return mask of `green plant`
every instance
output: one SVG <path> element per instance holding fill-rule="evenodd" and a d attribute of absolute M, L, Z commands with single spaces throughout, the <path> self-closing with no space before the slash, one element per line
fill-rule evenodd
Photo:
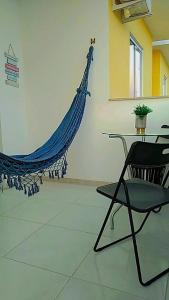
<path fill-rule="evenodd" d="M 153 110 L 149 107 L 143 104 L 144 105 L 137 105 L 134 110 L 133 113 L 134 113 L 139 116 L 142 117 L 146 116 L 147 114 L 152 112 Z"/>

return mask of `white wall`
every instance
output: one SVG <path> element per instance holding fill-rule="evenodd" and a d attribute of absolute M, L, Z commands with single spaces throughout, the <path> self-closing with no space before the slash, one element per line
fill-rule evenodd
<path fill-rule="evenodd" d="M 0 35 L 1 39 L 0 46 L 0 115 L 2 135 L 2 139 L 3 151 L 10 154 L 19 153 L 23 153 L 27 148 L 27 130 L 26 117 L 25 104 L 23 76 L 23 59 L 21 47 L 20 23 L 19 19 L 18 0 L 0 0 Z M 15 51 L 15 55 L 19 58 L 20 76 L 20 87 L 18 88 L 12 87 L 5 84 L 5 61 L 4 52 L 7 51 L 10 43 L 11 43 Z"/>
<path fill-rule="evenodd" d="M 0 123 L 0 152 L 3 152 L 2 137 L 2 133 L 1 126 L 1 121 Z"/>
<path fill-rule="evenodd" d="M 96 37 L 96 44 L 94 54 L 94 60 L 91 72 L 89 89 L 93 97 L 87 99 L 87 103 L 85 113 L 81 127 L 75 139 L 69 152 L 69 167 L 67 177 L 96 180 L 115 180 L 119 175 L 120 170 L 124 157 L 120 141 L 113 141 L 102 135 L 102 132 L 109 129 L 113 131 L 134 130 L 134 117 L 131 113 L 138 101 L 114 102 L 108 102 L 108 2 L 107 0 L 73 0 L 69 1 L 49 0 L 20 0 L 21 7 L 23 36 L 23 47 L 25 63 L 25 71 L 27 87 L 27 110 L 29 117 L 29 125 L 31 141 L 30 151 L 44 142 L 55 129 L 68 109 L 81 78 L 86 61 L 85 57 L 88 49 L 90 37 Z M 143 101 L 152 107 L 154 111 L 149 117 L 148 122 L 148 126 L 153 130 L 157 130 L 164 122 L 169 123 L 169 101 L 163 100 Z M 132 140 L 128 138 L 130 144 Z"/>
<path fill-rule="evenodd" d="M 29 116 L 30 134 L 32 138 L 32 149 L 38 146 L 52 133 L 57 126 L 68 109 L 81 79 L 86 62 L 86 55 L 89 47 L 90 37 L 96 37 L 96 44 L 94 56 L 94 62 L 91 71 L 90 85 L 89 89 L 92 93 L 92 97 L 88 98 L 84 117 L 81 128 L 70 151 L 70 164 L 68 176 L 82 178 L 94 178 L 98 173 L 95 169 L 99 167 L 96 158 L 96 152 L 101 151 L 100 146 L 100 134 L 97 127 L 97 107 L 100 103 L 104 103 L 108 96 L 108 13 L 107 0 L 79 0 L 65 1 L 51 0 L 47 1 L 43 0 L 32 0 L 28 1 L 22 0 L 22 4 L 24 53 L 29 107 L 28 106 Z M 94 164 L 92 170 L 88 170 L 91 164 Z"/>

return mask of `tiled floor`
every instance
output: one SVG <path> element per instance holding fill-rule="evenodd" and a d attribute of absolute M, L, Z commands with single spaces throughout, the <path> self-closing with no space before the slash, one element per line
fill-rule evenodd
<path fill-rule="evenodd" d="M 131 240 L 124 242 L 97 254 L 92 251 L 101 224 L 110 201 L 96 193 L 94 187 L 48 182 L 43 185 L 39 194 L 29 199 L 20 192 L 13 190 L 8 190 L 0 194 L 0 299 L 5 300 L 142 300 L 169 300 L 169 292 L 168 275 L 146 288 L 142 287 L 138 282 Z M 138 237 L 143 268 L 147 277 L 154 275 L 169 264 L 169 207 L 165 207 L 159 214 L 153 214 L 142 232 Z M 102 242 L 106 242 L 129 231 L 126 209 L 121 209 L 115 220 L 115 231 L 111 231 L 108 223 Z M 140 224 L 143 216 L 135 215 L 136 227 Z"/>

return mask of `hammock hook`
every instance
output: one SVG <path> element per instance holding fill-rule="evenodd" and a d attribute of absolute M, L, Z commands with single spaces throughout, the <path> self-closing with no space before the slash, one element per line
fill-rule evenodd
<path fill-rule="evenodd" d="M 95 44 L 96 40 L 95 38 L 91 38 L 90 43 L 91 45 Z"/>

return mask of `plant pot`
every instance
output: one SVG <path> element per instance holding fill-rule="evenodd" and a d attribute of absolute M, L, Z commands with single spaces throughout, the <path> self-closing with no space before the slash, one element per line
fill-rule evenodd
<path fill-rule="evenodd" d="M 147 115 L 141 116 L 143 115 L 136 115 L 135 123 L 135 127 L 137 130 L 137 134 L 144 134 L 145 132 L 147 117 Z"/>

